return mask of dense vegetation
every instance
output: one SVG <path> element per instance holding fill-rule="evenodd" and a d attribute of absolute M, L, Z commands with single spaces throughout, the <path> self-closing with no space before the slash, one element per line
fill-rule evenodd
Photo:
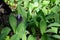
<path fill-rule="evenodd" d="M 9 15 L 5 15 L 4 17 L 8 16 L 6 17 L 9 18 L 4 20 L 7 20 L 1 23 L 0 24 L 0 40 L 60 40 L 60 0 L 4 0 L 5 3 L 9 5 L 9 9 L 10 7 L 12 11 Z M 0 21 L 2 19 L 3 20 L 1 17 Z M 9 23 L 6 23 L 7 22 Z"/>

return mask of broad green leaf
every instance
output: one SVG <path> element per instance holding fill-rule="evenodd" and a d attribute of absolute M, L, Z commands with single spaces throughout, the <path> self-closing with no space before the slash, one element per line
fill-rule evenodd
<path fill-rule="evenodd" d="M 49 1 L 48 1 L 44 0 L 42 4 L 42 5 L 46 6 L 51 2 Z"/>
<path fill-rule="evenodd" d="M 59 15 L 60 14 L 56 13 L 54 15 L 55 22 L 59 23 L 60 22 Z"/>
<path fill-rule="evenodd" d="M 46 14 L 47 16 L 48 11 L 45 6 L 44 8 L 43 6 L 42 10 L 45 16 Z"/>
<path fill-rule="evenodd" d="M 38 7 L 38 2 L 34 2 L 34 7 Z"/>
<path fill-rule="evenodd" d="M 31 35 L 29 35 L 28 40 L 36 40 L 36 38 Z"/>
<path fill-rule="evenodd" d="M 16 34 L 20 34 L 19 35 L 21 39 L 22 37 L 26 32 L 26 27 L 24 23 L 25 22 L 23 22 L 19 24 L 16 30 Z"/>
<path fill-rule="evenodd" d="M 9 0 L 11 6 L 13 6 L 14 2 L 14 0 Z"/>
<path fill-rule="evenodd" d="M 31 14 L 32 16 L 32 11 L 34 7 L 32 3 L 29 3 L 29 7 L 28 5 L 29 9 L 30 16 Z"/>
<path fill-rule="evenodd" d="M 46 23 L 44 20 L 41 20 L 40 23 L 40 28 L 42 35 L 46 32 L 46 26 L 47 28 Z"/>
<path fill-rule="evenodd" d="M 52 35 L 52 37 L 59 39 L 60 39 L 60 35 Z"/>
<path fill-rule="evenodd" d="M 17 4 L 17 5 L 21 5 L 21 4 L 23 0 L 16 0 L 18 1 Z"/>
<path fill-rule="evenodd" d="M 11 30 L 10 28 L 6 27 L 7 28 L 3 28 L 3 30 L 1 32 L 0 36 L 0 40 L 2 40 L 8 35 Z"/>
<path fill-rule="evenodd" d="M 48 38 L 46 34 L 44 34 L 43 36 L 42 34 L 41 40 L 47 40 L 47 38 Z"/>
<path fill-rule="evenodd" d="M 31 16 L 33 16 L 33 17 L 36 16 L 36 11 L 39 11 L 39 9 L 37 8 L 38 7 L 38 3 L 36 2 L 35 3 L 29 3 L 29 12 Z M 34 11 L 32 12 L 32 11 Z M 38 10 L 37 9 L 38 9 Z M 35 11 L 36 10 L 36 11 Z"/>
<path fill-rule="evenodd" d="M 52 13 L 47 16 L 46 17 L 47 20 L 53 18 L 54 18 L 54 13 Z"/>
<path fill-rule="evenodd" d="M 17 25 L 17 21 L 14 15 L 10 15 L 9 17 L 9 21 L 12 28 L 15 34 L 16 27 Z"/>
<path fill-rule="evenodd" d="M 8 2 L 8 0 L 4 0 L 4 2 Z"/>
<path fill-rule="evenodd" d="M 59 28 L 54 27 L 50 27 L 52 28 L 46 31 L 47 32 L 57 33 L 58 29 Z"/>
<path fill-rule="evenodd" d="M 59 4 L 60 0 L 56 0 L 55 3 L 57 6 Z"/>
<path fill-rule="evenodd" d="M 25 32 L 22 36 L 22 40 L 27 40 L 26 34 Z"/>
<path fill-rule="evenodd" d="M 39 3 L 43 2 L 41 1 L 43 0 L 38 0 Z"/>
<path fill-rule="evenodd" d="M 10 40 L 20 40 L 20 39 L 18 34 L 16 34 L 12 36 Z"/>
<path fill-rule="evenodd" d="M 59 23 L 50 23 L 52 24 L 48 25 L 48 27 L 57 26 L 59 27 L 60 25 Z"/>
<path fill-rule="evenodd" d="M 8 35 L 5 40 L 10 40 L 10 37 Z"/>
<path fill-rule="evenodd" d="M 34 36 L 36 32 L 34 27 L 30 29 L 32 29 L 32 33 Z"/>
<path fill-rule="evenodd" d="M 12 3 L 14 3 L 14 0 L 8 0 Z"/>
<path fill-rule="evenodd" d="M 37 27 L 38 27 L 38 23 L 35 18 L 34 21 Z"/>
<path fill-rule="evenodd" d="M 24 5 L 25 9 L 27 6 L 28 8 L 29 0 L 24 0 Z"/>
<path fill-rule="evenodd" d="M 33 4 L 34 7 L 38 7 L 38 0 L 33 0 L 34 3 Z"/>
<path fill-rule="evenodd" d="M 51 3 L 55 3 L 56 0 L 51 0 Z"/>
<path fill-rule="evenodd" d="M 20 14 L 24 17 L 22 18 L 27 18 L 27 14 L 24 8 L 18 4 L 17 7 L 18 14 Z"/>
<path fill-rule="evenodd" d="M 4 30 L 1 31 L 1 34 L 6 33 L 4 34 L 8 34 L 11 30 L 10 28 L 6 27 L 2 29 Z"/>
<path fill-rule="evenodd" d="M 58 6 L 53 6 L 55 7 L 51 8 L 51 11 L 54 13 L 56 13 L 60 10 Z"/>
<path fill-rule="evenodd" d="M 40 23 L 40 30 L 42 34 L 42 36 L 45 32 L 47 28 L 46 20 L 43 12 L 42 13 L 42 9 L 41 11 L 37 12 L 40 13 L 41 20 Z"/>
<path fill-rule="evenodd" d="M 22 0 L 15 0 L 19 2 L 24 1 Z"/>
<path fill-rule="evenodd" d="M 55 40 L 52 38 L 48 37 L 47 40 Z"/>
<path fill-rule="evenodd" d="M 38 2 L 38 0 L 33 0 L 33 2 Z"/>

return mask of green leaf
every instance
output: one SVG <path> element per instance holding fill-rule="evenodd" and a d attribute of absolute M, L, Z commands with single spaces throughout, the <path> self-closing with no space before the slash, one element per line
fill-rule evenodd
<path fill-rule="evenodd" d="M 42 34 L 42 36 L 45 32 L 47 28 L 46 20 L 43 12 L 42 11 L 42 10 L 37 13 L 41 13 L 39 14 L 41 18 L 40 25 L 40 30 Z"/>
<path fill-rule="evenodd" d="M 53 6 L 55 7 L 51 8 L 51 11 L 54 13 L 56 13 L 60 10 L 58 6 Z"/>
<path fill-rule="evenodd" d="M 14 0 L 10 0 L 11 3 L 14 3 Z"/>
<path fill-rule="evenodd" d="M 48 1 L 44 0 L 42 4 L 43 5 L 47 6 L 50 2 L 51 1 Z"/>
<path fill-rule="evenodd" d="M 60 14 L 56 13 L 54 15 L 55 22 L 60 23 L 59 15 Z"/>
<path fill-rule="evenodd" d="M 17 4 L 20 5 L 21 4 L 23 0 L 16 0 L 18 1 Z"/>
<path fill-rule="evenodd" d="M 9 17 L 9 21 L 12 28 L 15 34 L 16 27 L 17 25 L 17 21 L 14 15 L 10 15 Z"/>
<path fill-rule="evenodd" d="M 13 6 L 14 2 L 14 0 L 9 0 L 11 6 Z"/>
<path fill-rule="evenodd" d="M 8 34 L 11 30 L 10 28 L 6 27 L 2 29 L 4 30 L 1 31 L 1 34 L 6 33 L 4 34 Z"/>
<path fill-rule="evenodd" d="M 38 0 L 33 0 L 33 7 L 38 7 Z"/>
<path fill-rule="evenodd" d="M 55 3 L 56 0 L 51 0 L 51 3 Z"/>
<path fill-rule="evenodd" d="M 45 6 L 44 8 L 43 6 L 42 10 L 45 16 L 46 14 L 47 16 L 48 11 Z"/>
<path fill-rule="evenodd" d="M 4 0 L 4 2 L 8 2 L 8 0 Z"/>
<path fill-rule="evenodd" d="M 29 0 L 24 0 L 24 5 L 25 9 L 27 6 L 28 8 Z"/>
<path fill-rule="evenodd" d="M 27 18 L 27 14 L 24 8 L 18 4 L 17 7 L 18 14 L 21 14 L 23 17 L 24 18 L 26 19 Z"/>
<path fill-rule="evenodd" d="M 3 28 L 3 30 L 1 32 L 0 36 L 0 40 L 3 40 L 9 33 L 11 31 L 10 28 L 6 27 L 7 28 Z"/>
<path fill-rule="evenodd" d="M 59 27 L 60 25 L 59 23 L 50 23 L 52 24 L 48 25 L 48 27 L 57 26 Z"/>
<path fill-rule="evenodd" d="M 57 6 L 59 4 L 60 0 L 56 0 L 55 3 Z"/>
<path fill-rule="evenodd" d="M 27 40 L 26 33 L 22 35 L 22 40 Z"/>
<path fill-rule="evenodd" d="M 32 34 L 35 35 L 36 33 L 36 32 L 34 27 L 30 28 L 32 29 Z"/>
<path fill-rule="evenodd" d="M 29 7 L 28 5 L 29 9 L 30 16 L 31 14 L 32 16 L 32 11 L 34 7 L 32 3 L 29 3 Z"/>
<path fill-rule="evenodd" d="M 39 3 L 43 2 L 41 1 L 43 0 L 38 0 Z"/>
<path fill-rule="evenodd" d="M 60 35 L 52 35 L 52 37 L 59 39 L 60 39 Z"/>
<path fill-rule="evenodd" d="M 46 26 L 47 28 L 46 23 L 44 20 L 41 20 L 40 23 L 40 28 L 42 35 L 46 32 Z"/>
<path fill-rule="evenodd" d="M 47 40 L 47 38 L 48 38 L 46 34 L 43 34 L 41 38 L 41 40 Z"/>
<path fill-rule="evenodd" d="M 12 36 L 10 40 L 20 40 L 20 39 L 18 34 L 16 34 Z"/>
<path fill-rule="evenodd" d="M 25 22 L 23 22 L 19 24 L 16 30 L 16 34 L 20 34 L 19 35 L 21 39 L 22 37 L 26 32 L 26 27 L 24 23 Z"/>
<path fill-rule="evenodd" d="M 8 35 L 5 40 L 10 40 L 10 37 Z"/>
<path fill-rule="evenodd" d="M 46 15 L 46 20 L 54 18 L 54 13 L 49 14 L 47 17 Z"/>
<path fill-rule="evenodd" d="M 57 33 L 58 29 L 59 28 L 54 27 L 50 27 L 52 28 L 46 31 L 47 32 Z"/>
<path fill-rule="evenodd" d="M 28 40 L 36 40 L 36 38 L 31 35 L 29 35 Z"/>
<path fill-rule="evenodd" d="M 38 2 L 38 0 L 33 0 L 33 2 Z"/>

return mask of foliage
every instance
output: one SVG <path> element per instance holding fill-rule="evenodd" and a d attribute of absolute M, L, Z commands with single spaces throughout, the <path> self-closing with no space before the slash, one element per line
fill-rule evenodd
<path fill-rule="evenodd" d="M 60 32 L 60 13 L 59 15 L 60 11 L 60 0 L 5 0 L 5 1 L 10 7 L 12 11 L 12 12 L 9 17 L 9 22 L 11 26 L 11 28 L 7 27 L 2 29 L 0 36 L 0 40 L 21 40 L 19 39 L 26 40 L 60 40 L 60 35 L 59 37 L 60 33 L 59 30 Z M 13 31 L 13 33 L 10 37 L 10 35 L 8 35 L 11 30 Z"/>

